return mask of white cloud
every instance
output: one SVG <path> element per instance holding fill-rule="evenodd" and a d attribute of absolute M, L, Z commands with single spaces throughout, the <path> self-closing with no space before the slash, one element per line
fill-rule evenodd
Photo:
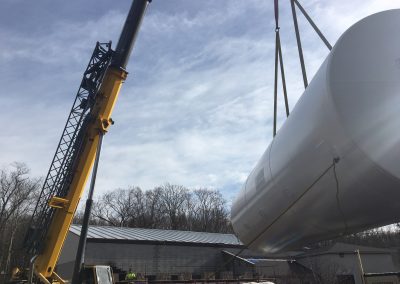
<path fill-rule="evenodd" d="M 230 197 L 237 191 L 271 139 L 274 37 L 271 5 L 261 0 L 210 1 L 196 11 L 182 10 L 177 6 L 169 13 L 159 9 L 155 0 L 150 6 L 128 68 L 130 74 L 123 88 L 113 116 L 116 123 L 105 137 L 97 185 L 99 191 L 131 185 L 149 188 L 167 181 L 193 187 L 207 186 L 226 190 L 225 194 Z M 7 122 L 0 137 L 0 165 L 6 165 L 16 160 L 28 162 L 35 175 L 45 175 L 54 151 L 82 73 L 96 40 L 117 39 L 125 16 L 123 11 L 112 10 L 80 22 L 64 18 L 55 23 L 50 33 L 19 33 L 6 27 L 0 29 L 0 47 L 0 82 L 4 88 L 0 94 L 1 100 L 7 107 L 0 115 L 0 119 Z M 314 0 L 303 5 L 332 43 L 353 23 L 363 17 L 374 12 L 399 6 L 400 2 L 376 0 L 362 1 L 328 1 Z M 288 85 L 290 107 L 294 106 L 303 89 L 289 6 L 282 4 L 281 13 L 283 49 Z M 299 14 L 308 73 L 311 78 L 328 52 Z M 284 109 L 280 91 L 279 114 L 280 125 L 284 120 Z"/>

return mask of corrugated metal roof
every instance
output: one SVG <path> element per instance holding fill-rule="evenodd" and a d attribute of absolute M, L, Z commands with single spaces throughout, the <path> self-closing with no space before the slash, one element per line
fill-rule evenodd
<path fill-rule="evenodd" d="M 165 242 L 184 243 L 231 245 L 239 246 L 243 245 L 235 235 L 231 234 L 212 233 L 188 231 L 168 230 L 154 229 L 132 228 L 105 226 L 89 226 L 87 239 L 119 240 L 132 241 Z M 69 231 L 79 236 L 81 229 L 81 225 L 72 225 Z"/>

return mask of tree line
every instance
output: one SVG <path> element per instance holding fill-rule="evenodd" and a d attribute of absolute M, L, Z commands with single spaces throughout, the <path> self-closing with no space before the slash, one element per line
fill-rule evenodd
<path fill-rule="evenodd" d="M 106 225 L 122 227 L 135 227 L 161 229 L 186 230 L 223 233 L 233 233 L 227 202 L 218 190 L 203 188 L 191 190 L 183 186 L 166 183 L 166 184 L 147 190 L 134 186 L 126 188 L 111 190 L 99 195 L 94 204 L 91 219 L 91 224 L 98 225 Z M 7 273 L 14 267 L 21 267 L 22 263 L 27 263 L 28 257 L 23 247 L 23 240 L 44 180 L 30 176 L 29 168 L 24 163 L 15 163 L 6 168 L 0 170 L 0 282 L 4 281 Z M 391 230 L 379 228 L 355 234 L 344 236 L 334 240 L 319 243 L 315 246 L 329 245 L 337 241 L 362 245 L 380 247 L 400 247 L 400 227 L 398 223 Z M 74 220 L 76 224 L 82 222 L 83 210 L 78 210 Z"/>
<path fill-rule="evenodd" d="M 106 225 L 122 227 L 135 227 L 161 229 L 190 230 L 209 232 L 232 233 L 229 216 L 229 211 L 226 200 L 218 190 L 203 188 L 191 190 L 183 186 L 166 183 L 166 184 L 147 190 L 134 186 L 123 189 L 116 189 L 100 194 L 94 203 L 91 218 L 91 225 Z M 24 239 L 31 217 L 42 187 L 43 179 L 32 177 L 29 169 L 24 163 L 14 163 L 6 168 L 0 169 L 0 283 L 5 281 L 8 274 L 13 267 L 20 267 L 29 261 L 23 245 Z M 76 212 L 74 222 L 79 224 L 83 216 L 83 208 Z"/>
<path fill-rule="evenodd" d="M 0 272 L 3 277 L 0 277 L 0 281 L 6 282 L 7 273 L 14 267 L 19 266 L 26 262 L 27 258 L 26 253 L 23 248 L 23 241 L 30 218 L 34 208 L 33 207 L 37 200 L 39 189 L 41 184 L 41 180 L 37 178 L 33 178 L 29 176 L 29 170 L 25 164 L 19 163 L 14 163 L 6 169 L 0 169 L 0 259 Z"/>
<path fill-rule="evenodd" d="M 167 183 L 149 190 L 143 190 L 139 187 L 131 187 L 124 189 L 120 189 L 112 190 L 101 195 L 95 202 L 92 209 L 91 224 L 100 225 L 108 225 L 122 227 L 134 227 L 160 229 L 186 230 L 221 233 L 231 233 L 233 232 L 230 222 L 226 199 L 222 195 L 219 191 L 205 188 L 190 190 L 184 186 Z M 75 223 L 80 223 L 83 216 L 83 212 L 79 211 L 75 219 Z"/>

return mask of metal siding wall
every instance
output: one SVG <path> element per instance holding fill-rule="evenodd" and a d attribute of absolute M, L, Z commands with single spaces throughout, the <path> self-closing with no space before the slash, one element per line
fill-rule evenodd
<path fill-rule="evenodd" d="M 78 248 L 79 237 L 73 233 L 69 232 L 66 239 L 61 253 L 59 259 L 57 263 L 56 270 L 59 275 L 65 279 L 68 280 L 72 279 L 72 275 L 76 256 L 77 246 Z"/>
<path fill-rule="evenodd" d="M 221 268 L 218 266 L 222 264 L 222 252 L 223 248 L 213 247 L 181 246 L 164 245 L 132 244 L 98 243 L 92 243 L 88 242 L 86 256 L 86 264 L 103 264 L 112 265 L 126 271 L 130 269 L 134 272 L 149 275 L 155 275 L 161 273 L 178 274 L 188 272 L 194 274 L 200 274 L 204 272 L 210 272 Z"/>
<path fill-rule="evenodd" d="M 361 284 L 362 282 L 358 258 L 356 254 L 345 254 L 341 257 L 337 254 L 328 254 L 320 256 L 299 259 L 298 262 L 307 267 L 314 270 L 317 273 L 324 273 L 342 275 L 346 274 L 350 275 L 354 275 L 355 281 L 356 284 Z M 393 264 L 393 260 L 391 254 L 381 254 L 365 253 L 361 252 L 361 257 L 364 270 L 365 273 L 380 273 L 396 271 L 399 269 Z"/>
<path fill-rule="evenodd" d="M 79 237 L 76 235 L 72 233 L 68 233 L 61 253 L 57 263 L 59 264 L 63 264 L 68 262 L 75 261 L 77 248 L 78 247 Z"/>

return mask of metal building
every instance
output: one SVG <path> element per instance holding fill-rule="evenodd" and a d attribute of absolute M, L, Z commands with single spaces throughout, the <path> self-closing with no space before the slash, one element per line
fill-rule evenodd
<path fill-rule="evenodd" d="M 216 279 L 267 279 L 279 284 L 288 283 L 320 283 L 321 279 L 343 283 L 362 283 L 360 271 L 360 263 L 355 252 L 359 249 L 367 284 L 379 279 L 394 284 L 400 283 L 390 279 L 396 279 L 400 273 L 400 261 L 398 251 L 394 250 L 337 243 L 331 246 L 318 249 L 307 249 L 280 254 L 262 254 L 246 249 L 235 235 L 186 231 L 98 226 L 89 226 L 85 260 L 86 265 L 99 264 L 112 266 L 116 280 L 122 280 L 126 272 L 130 270 L 143 278 L 150 280 L 167 280 Z M 72 225 L 68 235 L 56 269 L 59 274 L 66 279 L 71 279 L 81 229 L 80 225 Z"/>
<path fill-rule="evenodd" d="M 243 249 L 243 245 L 234 234 L 225 234 L 154 229 L 128 228 L 102 226 L 90 226 L 88 233 L 85 260 L 86 265 L 97 264 L 110 265 L 119 275 L 131 270 L 137 274 L 156 279 L 173 279 L 212 278 L 216 273 L 229 277 L 235 273 L 235 267 L 232 266 L 234 262 L 230 261 L 231 256 L 225 252 L 236 253 Z M 57 270 L 60 275 L 66 279 L 71 279 L 80 234 L 81 226 L 73 225 L 70 230 L 58 263 Z M 252 265 L 245 262 L 239 264 L 240 273 L 244 275 L 247 271 L 252 272 Z"/>
<path fill-rule="evenodd" d="M 337 243 L 326 247 L 318 249 L 300 252 L 295 256 L 296 262 L 313 271 L 313 274 L 328 283 L 335 281 L 339 283 L 359 284 L 366 283 L 374 283 L 399 284 L 400 267 L 399 252 L 397 249 L 388 249 L 341 243 Z"/>

